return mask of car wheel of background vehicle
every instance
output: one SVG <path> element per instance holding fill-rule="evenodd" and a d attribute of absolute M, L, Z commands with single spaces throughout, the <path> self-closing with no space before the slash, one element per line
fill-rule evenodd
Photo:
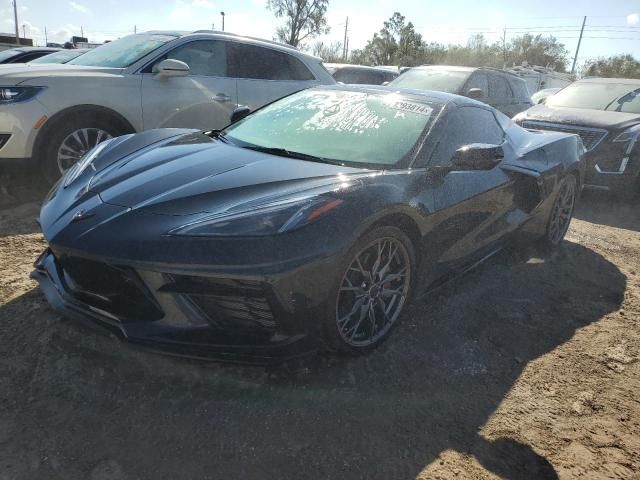
<path fill-rule="evenodd" d="M 543 240 L 543 245 L 550 247 L 555 247 L 561 244 L 569 227 L 574 211 L 576 201 L 577 187 L 577 181 L 574 175 L 569 174 L 561 180 L 557 195 L 553 204 Z"/>
<path fill-rule="evenodd" d="M 376 228 L 364 236 L 353 246 L 345 257 L 346 269 L 338 280 L 338 284 L 330 297 L 327 324 L 327 336 L 330 344 L 340 351 L 347 353 L 364 353 L 376 347 L 386 339 L 397 322 L 410 295 L 415 269 L 415 254 L 411 239 L 396 227 L 385 226 Z"/>
<path fill-rule="evenodd" d="M 49 183 L 53 183 L 59 179 L 62 174 L 76 162 L 89 150 L 104 140 L 126 133 L 123 129 L 110 120 L 92 116 L 87 113 L 81 113 L 71 118 L 67 116 L 57 121 L 54 126 L 50 126 L 41 157 L 43 175 Z"/>

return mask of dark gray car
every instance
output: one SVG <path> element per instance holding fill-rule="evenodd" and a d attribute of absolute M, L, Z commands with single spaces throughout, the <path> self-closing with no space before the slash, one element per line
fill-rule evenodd
<path fill-rule="evenodd" d="M 511 117 L 533 106 L 525 81 L 514 74 L 496 69 L 439 65 L 437 66 L 425 66 L 412 68 L 388 84 L 395 87 L 442 91 L 462 95 L 479 100 L 492 106 L 506 115 Z"/>

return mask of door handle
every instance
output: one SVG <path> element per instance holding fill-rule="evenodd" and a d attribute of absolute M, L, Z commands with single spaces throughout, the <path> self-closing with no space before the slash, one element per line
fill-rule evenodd
<path fill-rule="evenodd" d="M 215 101 L 223 103 L 228 102 L 231 100 L 231 96 L 228 95 L 224 93 L 217 93 L 213 98 Z"/>

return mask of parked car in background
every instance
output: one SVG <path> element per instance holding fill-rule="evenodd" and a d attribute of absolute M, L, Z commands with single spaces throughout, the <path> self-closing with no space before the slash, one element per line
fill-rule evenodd
<path fill-rule="evenodd" d="M 292 357 L 324 345 L 340 351 L 364 355 L 390 335 L 409 300 L 500 250 L 516 236 L 556 247 L 563 241 L 583 179 L 582 145 L 577 135 L 529 133 L 488 105 L 455 95 L 378 87 L 334 86 L 306 90 L 281 99 L 222 130 L 205 133 L 181 129 L 161 129 L 112 139 L 98 146 L 66 175 L 45 201 L 38 218 L 49 248 L 38 258 L 34 273 L 52 306 L 66 314 L 102 324 L 128 340 L 179 354 L 264 362 Z"/>
<path fill-rule="evenodd" d="M 325 66 L 337 82 L 341 82 L 345 84 L 360 84 L 381 85 L 398 77 L 399 72 L 377 67 L 343 64 L 325 64 Z"/>
<path fill-rule="evenodd" d="M 594 78 L 577 81 L 547 99 L 544 104 L 540 104 L 516 116 L 514 120 L 525 128 L 573 133 L 580 134 L 587 152 L 587 171 L 585 183 L 589 186 L 612 191 L 623 197 L 632 198 L 640 193 L 640 145 L 637 141 L 640 134 L 640 80 L 608 78 Z"/>
<path fill-rule="evenodd" d="M 492 106 L 510 117 L 533 106 L 525 81 L 517 76 L 497 69 L 450 66 L 437 66 L 424 66 L 411 68 L 389 84 L 390 87 L 409 88 L 425 90 L 433 90 L 462 95 L 479 100 Z"/>
<path fill-rule="evenodd" d="M 66 49 L 51 53 L 43 56 L 26 63 L 33 64 L 63 64 L 67 63 L 72 60 L 89 51 L 89 49 Z"/>
<path fill-rule="evenodd" d="M 553 95 L 563 88 L 549 88 L 547 89 L 540 90 L 532 94 L 531 99 L 534 104 L 538 104 L 546 101 L 547 97 Z"/>
<path fill-rule="evenodd" d="M 17 47 L 0 51 L 0 64 L 26 63 L 41 57 L 61 50 L 62 49 L 47 47 Z"/>
<path fill-rule="evenodd" d="M 558 88 L 563 88 L 571 83 L 575 80 L 575 75 L 556 71 L 547 67 L 531 65 L 523 65 L 509 68 L 505 70 L 522 78 L 527 82 L 529 92 L 533 94 L 543 89 Z"/>
<path fill-rule="evenodd" d="M 286 95 L 318 84 L 335 84 L 334 80 L 321 64 L 321 60 L 292 47 L 265 40 L 242 37 L 224 32 L 199 31 L 191 33 L 177 32 L 153 32 L 130 35 L 93 49 L 63 65 L 35 65 L 1 69 L 0 77 L 0 162 L 25 163 L 31 157 L 49 181 L 54 181 L 99 142 L 115 136 L 160 127 L 179 127 L 204 129 L 218 129 L 228 125 L 232 111 L 240 104 L 253 110 Z"/>

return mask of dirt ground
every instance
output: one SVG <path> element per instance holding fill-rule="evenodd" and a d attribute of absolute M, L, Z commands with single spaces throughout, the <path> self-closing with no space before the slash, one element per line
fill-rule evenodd
<path fill-rule="evenodd" d="M 33 219 L 38 212 L 37 192 L 5 190 L 0 215 L 0 479 L 297 479 L 578 478 L 640 479 L 640 207 L 613 203 L 606 198 L 587 196 L 582 203 L 563 247 L 551 254 L 506 252 L 420 303 L 412 305 L 390 341 L 366 358 L 348 359 L 323 356 L 275 368 L 229 366 L 164 357 L 132 347 L 111 336 L 53 314 L 28 274 L 44 243 Z"/>

